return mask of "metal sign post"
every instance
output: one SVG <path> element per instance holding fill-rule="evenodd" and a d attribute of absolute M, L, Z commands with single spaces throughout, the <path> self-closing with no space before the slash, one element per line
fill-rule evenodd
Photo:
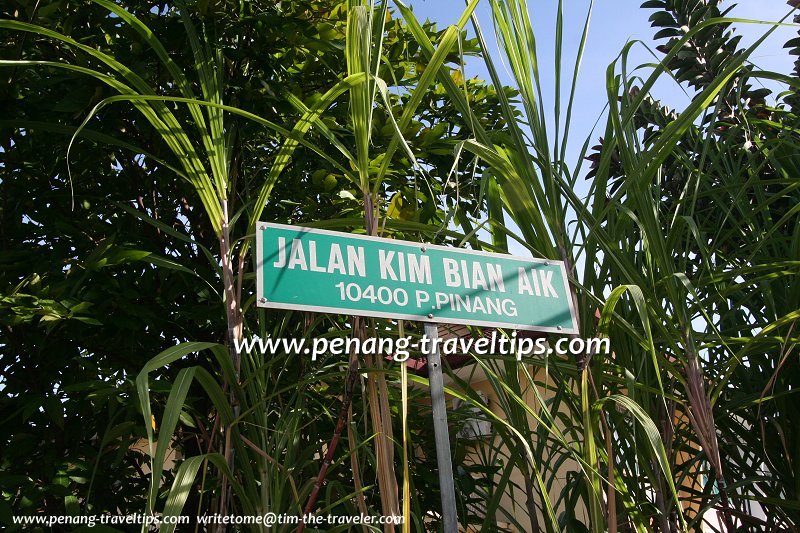
<path fill-rule="evenodd" d="M 457 533 L 458 527 L 452 465 L 444 390 L 441 358 L 438 343 L 438 329 L 435 323 L 425 322 L 425 335 L 428 339 L 426 355 L 427 359 L 434 428 L 435 443 L 441 496 L 444 533 Z"/>

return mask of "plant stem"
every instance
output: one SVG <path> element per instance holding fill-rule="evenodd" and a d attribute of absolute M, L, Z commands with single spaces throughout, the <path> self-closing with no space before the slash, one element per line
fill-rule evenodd
<path fill-rule="evenodd" d="M 240 356 L 236 350 L 236 346 L 242 337 L 243 321 L 238 303 L 239 301 L 235 286 L 230 244 L 230 234 L 228 208 L 228 201 L 224 199 L 220 202 L 223 214 L 222 225 L 222 233 L 220 237 L 220 246 L 227 325 L 227 342 L 231 359 L 235 372 L 235 379 L 239 381 L 241 362 Z M 231 425 L 224 426 L 224 457 L 230 471 L 233 472 L 234 452 L 231 441 Z M 229 506 L 228 480 L 225 476 L 221 476 L 220 487 L 219 514 L 225 515 Z M 232 386 L 229 390 L 229 403 L 233 412 L 233 419 L 237 418 L 239 414 L 239 405 Z M 217 531 L 225 531 L 225 526 L 218 526 Z"/>
<path fill-rule="evenodd" d="M 342 404 L 340 408 L 336 427 L 332 438 L 330 442 L 317 478 L 304 510 L 304 516 L 312 513 L 320 490 L 323 485 L 327 471 L 331 463 L 346 421 L 347 421 L 356 381 L 358 374 L 358 354 L 353 352 L 350 356 L 348 367 L 344 393 L 342 397 Z M 301 521 L 297 530 L 298 533 L 304 531 L 305 524 Z M 360 318 L 354 319 L 354 331 L 359 326 Z"/>

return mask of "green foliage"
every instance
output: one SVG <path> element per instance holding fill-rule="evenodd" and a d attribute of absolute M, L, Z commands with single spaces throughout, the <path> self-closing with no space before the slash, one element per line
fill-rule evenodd
<path fill-rule="evenodd" d="M 567 160 L 575 89 L 591 16 L 588 11 L 575 58 L 564 56 L 564 2 L 557 4 L 554 102 L 547 102 L 528 5 L 521 1 L 491 1 L 494 29 L 517 88 L 502 88 L 471 2 L 455 27 L 443 30 L 418 22 L 408 6 L 343 1 L 143 3 L 17 1 L 0 5 L 0 318 L 1 418 L 0 459 L 1 521 L 14 514 L 184 513 L 300 513 L 313 491 L 324 451 L 339 422 L 340 398 L 354 400 L 315 509 L 339 514 L 379 513 L 394 482 L 402 481 L 407 531 L 435 529 L 438 494 L 425 381 L 395 363 L 356 359 L 357 375 L 338 357 L 313 362 L 286 354 L 235 354 L 231 342 L 244 336 L 279 337 L 345 336 L 360 331 L 357 321 L 326 315 L 269 312 L 255 308 L 251 229 L 262 219 L 507 251 L 510 237 L 535 255 L 566 261 L 583 337 L 610 337 L 614 351 L 525 361 L 490 357 L 474 361 L 497 399 L 486 407 L 467 381 L 454 375 L 451 393 L 492 423 L 492 439 L 472 442 L 455 437 L 455 430 L 475 413 L 452 412 L 460 521 L 491 532 L 503 521 L 525 531 L 698 530 L 706 509 L 719 509 L 729 530 L 790 530 L 798 527 L 797 320 L 800 316 L 797 73 L 762 72 L 750 64 L 719 1 L 645 1 L 665 60 L 644 78 L 625 71 L 630 44 L 607 71 L 608 114 L 600 144 L 582 149 L 592 168 Z M 657 78 L 670 75 L 694 95 L 686 109 L 668 110 L 651 91 Z M 459 68 L 465 54 L 483 54 L 493 85 L 465 79 Z M 414 326 L 379 322 L 368 326 L 372 335 L 419 334 Z M 393 432 L 404 470 L 378 449 Z M 577 179 L 591 178 L 588 197 L 577 197 Z M 762 79 L 785 86 L 779 95 L 759 87 Z M 173 468 L 163 470 L 172 448 L 182 454 Z M 471 20 L 477 39 L 465 39 L 463 28 Z M 509 494 L 522 513 L 501 503 Z"/>

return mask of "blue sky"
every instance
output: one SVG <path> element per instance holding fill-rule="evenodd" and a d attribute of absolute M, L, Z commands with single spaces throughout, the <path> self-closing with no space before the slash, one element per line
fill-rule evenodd
<path fill-rule="evenodd" d="M 591 132 L 602 112 L 606 101 L 605 86 L 606 69 L 628 41 L 644 41 L 634 46 L 629 61 L 630 68 L 657 60 L 647 49 L 663 43 L 651 40 L 656 31 L 647 20 L 654 10 L 640 8 L 641 0 L 597 0 L 593 7 L 588 40 L 577 85 L 567 163 L 572 170 L 578 161 L 581 147 L 589 134 L 595 142 L 602 132 L 605 124 L 602 120 L 596 130 Z M 556 0 L 527 0 L 537 40 L 544 95 L 548 109 L 552 109 Z M 791 25 L 778 28 L 750 58 L 761 69 L 788 73 L 793 67 L 794 59 L 783 46 L 786 41 L 797 36 L 798 26 Z M 589 4 L 589 0 L 566 0 L 564 8 L 564 57 L 571 60 L 562 70 L 571 72 Z M 456 22 L 464 8 L 464 0 L 405 0 L 412 5 L 418 19 L 436 21 L 440 30 Z M 782 0 L 752 0 L 740 2 L 729 15 L 731 17 L 776 22 L 789 13 L 790 7 Z M 653 88 L 653 96 L 671 107 L 680 110 L 691 100 L 680 86 L 665 76 Z M 481 0 L 477 12 L 481 26 L 496 64 L 501 65 L 502 55 L 496 46 L 488 0 Z M 742 35 L 741 46 L 749 46 L 769 29 L 769 25 L 736 23 L 736 33 Z M 466 74 L 488 80 L 488 72 L 480 58 L 473 58 L 466 63 Z M 582 196 L 588 191 L 588 182 L 578 178 L 576 192 Z M 504 84 L 512 85 L 511 76 L 499 65 Z M 511 243 L 513 253 L 528 255 L 522 248 Z M 734 2 L 723 2 L 724 10 Z M 585 174 L 588 166 L 584 166 L 580 174 Z M 472 35 L 471 23 L 468 28 Z"/>
<path fill-rule="evenodd" d="M 594 4 L 588 41 L 578 82 L 575 106 L 571 152 L 575 158 L 581 145 L 601 114 L 606 100 L 605 91 L 606 68 L 617 56 L 628 40 L 640 40 L 652 47 L 658 44 L 651 39 L 655 32 L 648 19 L 654 10 L 640 8 L 641 0 L 598 0 Z M 557 2 L 553 0 L 528 0 L 536 35 L 546 92 L 545 99 L 552 93 L 555 15 Z M 792 68 L 793 58 L 782 46 L 788 39 L 797 36 L 797 27 L 781 27 L 752 55 L 753 62 L 765 69 L 787 72 Z M 437 22 L 440 29 L 456 22 L 464 7 L 463 0 L 409 0 L 418 18 Z M 585 0 L 565 0 L 565 57 L 575 57 L 589 2 Z M 790 11 L 784 0 L 751 0 L 739 3 L 729 16 L 739 18 L 778 21 Z M 665 79 L 654 88 L 654 96 L 672 107 L 682 108 L 690 100 L 674 82 Z M 493 56 L 500 65 L 501 55 L 493 39 L 493 28 L 487 0 L 482 0 L 477 12 Z M 737 32 L 743 35 L 742 45 L 749 45 L 768 29 L 766 25 L 736 24 Z M 632 66 L 653 62 L 654 58 L 643 45 L 635 45 L 630 61 Z M 466 64 L 467 75 L 488 79 L 488 74 L 480 59 L 474 58 Z M 505 83 L 511 84 L 510 76 L 500 68 Z M 724 2 L 723 7 L 731 6 L 734 2 Z M 564 68 L 571 71 L 572 63 Z M 597 130 L 592 137 L 600 136 Z"/>

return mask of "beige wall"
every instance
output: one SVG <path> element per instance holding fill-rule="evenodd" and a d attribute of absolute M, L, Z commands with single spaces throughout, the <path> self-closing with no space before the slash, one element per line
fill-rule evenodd
<path fill-rule="evenodd" d="M 501 501 L 501 508 L 513 516 L 516 521 L 523 525 L 530 525 L 527 507 L 527 502 L 525 490 L 525 479 L 518 469 L 511 474 L 511 482 Z M 500 418 L 505 417 L 501 403 L 482 369 L 476 365 L 469 365 L 454 371 L 459 378 L 468 382 L 473 390 L 482 392 L 485 396 L 492 412 Z M 550 494 L 551 502 L 557 499 L 566 482 L 568 472 L 578 470 L 577 462 L 569 460 L 562 463 L 558 469 Z M 477 441 L 473 452 L 467 456 L 467 462 L 479 463 L 483 455 L 478 447 L 483 446 L 488 447 L 492 444 L 496 447 L 501 447 L 501 454 L 507 456 L 510 452 L 503 444 L 501 437 L 496 437 L 493 443 Z M 519 367 L 519 382 L 527 385 L 523 390 L 523 397 L 526 403 L 535 412 L 539 407 L 536 392 L 528 386 L 528 379 L 520 363 Z M 544 369 L 528 366 L 528 371 L 536 382 L 545 382 Z M 555 394 L 552 388 L 538 387 L 538 394 L 545 402 Z M 584 521 L 588 518 L 585 510 L 582 506 L 574 511 L 578 518 Z M 537 424 L 535 417 L 529 414 L 528 421 L 530 429 L 535 429 Z M 531 480 L 535 501 L 539 501 L 535 478 Z M 452 380 L 446 376 L 445 387 L 455 387 Z M 504 522 L 502 516 L 497 516 L 498 526 Z M 539 525 L 544 524 L 540 511 L 538 517 Z M 513 526 L 507 525 L 507 531 L 518 531 Z M 558 517 L 564 509 L 555 509 L 555 513 Z M 547 463 L 549 458 L 545 457 L 539 460 Z M 447 407 L 453 407 L 452 398 Z M 497 474 L 496 481 L 500 481 L 500 474 Z M 560 449 L 559 454 L 564 452 Z"/>

